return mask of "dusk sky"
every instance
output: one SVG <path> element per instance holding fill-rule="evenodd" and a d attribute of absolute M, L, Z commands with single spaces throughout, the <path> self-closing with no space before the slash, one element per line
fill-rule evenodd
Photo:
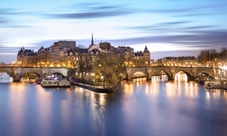
<path fill-rule="evenodd" d="M 76 41 L 77 45 L 89 46 L 91 39 L 91 34 L 93 31 L 95 43 L 97 44 L 102 41 L 110 42 L 114 46 L 128 46 L 133 47 L 135 51 L 143 50 L 146 44 L 151 53 L 151 59 L 156 59 L 168 56 L 182 56 L 193 55 L 197 56 L 202 49 L 216 49 L 218 50 L 222 47 L 227 46 L 227 0 L 142 0 L 138 1 L 114 0 L 86 0 L 86 2 L 82 0 L 56 0 L 52 1 L 44 0 L 33 1 L 25 0 L 1 0 L 0 5 L 0 62 L 4 62 L 8 63 L 16 60 L 16 55 L 21 46 L 30 49 L 38 50 L 42 46 L 47 47 L 51 46 L 55 42 L 61 40 L 71 40 Z"/>

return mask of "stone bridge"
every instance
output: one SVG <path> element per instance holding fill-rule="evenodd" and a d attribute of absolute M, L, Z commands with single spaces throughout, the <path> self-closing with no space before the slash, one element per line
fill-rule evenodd
<path fill-rule="evenodd" d="M 145 67 L 127 67 L 126 70 L 126 74 L 125 72 L 126 78 L 127 80 L 131 80 L 133 76 L 136 72 L 140 72 L 144 73 L 148 81 L 149 80 L 150 80 L 152 76 L 158 75 L 156 74 L 162 72 L 163 72 L 168 76 L 168 80 L 174 80 L 176 74 L 180 72 L 184 72 L 187 76 L 188 77 L 188 81 L 194 81 L 194 78 L 201 73 L 204 73 L 210 76 L 214 77 L 219 76 L 220 73 L 222 73 L 222 70 L 218 68 L 200 67 L 178 67 L 160 66 L 153 66 L 147 67 L 143 66 Z"/>
<path fill-rule="evenodd" d="M 34 73 L 40 77 L 41 76 L 52 75 L 57 73 L 63 75 L 63 76 L 67 76 L 68 74 L 68 69 L 66 68 L 52 68 L 50 67 L 46 68 L 48 67 L 38 68 L 31 68 L 27 67 L 29 68 L 23 67 L 0 67 L 0 72 L 4 72 L 8 74 L 9 76 L 13 77 L 13 81 L 15 82 L 20 81 L 21 78 L 24 74 L 29 73 Z"/>
<path fill-rule="evenodd" d="M 179 67 L 159 66 L 152 66 L 148 67 L 144 66 L 145 67 L 127 67 L 126 70 L 125 75 L 127 80 L 132 80 L 133 75 L 137 72 L 142 72 L 146 76 L 147 80 L 150 80 L 152 76 L 157 75 L 157 73 L 163 72 L 168 76 L 168 80 L 174 80 L 176 74 L 180 72 L 184 72 L 187 76 L 188 77 L 188 81 L 193 81 L 196 76 L 201 73 L 204 73 L 208 75 L 213 77 L 217 77 L 226 76 L 227 74 L 224 70 L 218 68 L 200 67 Z M 0 72 L 4 72 L 8 74 L 9 74 L 9 76 L 13 77 L 13 81 L 20 81 L 21 78 L 24 74 L 29 73 L 34 73 L 40 77 L 41 76 L 52 75 L 57 73 L 66 76 L 74 75 L 75 71 L 71 69 L 58 67 L 45 67 L 39 68 L 21 67 L 0 67 Z"/>

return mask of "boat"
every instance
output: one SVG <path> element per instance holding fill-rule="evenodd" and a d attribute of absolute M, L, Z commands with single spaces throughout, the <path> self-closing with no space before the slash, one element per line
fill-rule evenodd
<path fill-rule="evenodd" d="M 46 87 L 70 87 L 71 85 L 70 81 L 65 78 L 59 77 L 47 77 L 43 79 L 42 78 L 41 84 L 40 82 L 41 86 Z"/>
<path fill-rule="evenodd" d="M 61 78 L 63 79 L 59 80 L 58 85 L 60 87 L 70 87 L 71 85 L 70 81 L 69 81 L 65 78 Z"/>
<path fill-rule="evenodd" d="M 220 87 L 220 81 L 205 81 L 204 83 L 204 87 L 207 89 L 216 89 Z"/>
<path fill-rule="evenodd" d="M 47 79 L 43 79 L 41 82 L 41 86 L 46 87 L 57 87 L 58 85 L 58 80 Z"/>
<path fill-rule="evenodd" d="M 38 78 L 34 81 L 38 84 L 41 84 L 41 82 L 43 78 L 44 77 L 39 77 L 41 78 Z"/>
<path fill-rule="evenodd" d="M 227 80 L 223 80 L 221 81 L 220 82 L 220 88 L 222 89 L 226 89 L 227 91 Z"/>
<path fill-rule="evenodd" d="M 0 72 L 0 83 L 8 83 L 13 81 L 12 77 L 11 77 L 6 73 L 4 73 Z"/>

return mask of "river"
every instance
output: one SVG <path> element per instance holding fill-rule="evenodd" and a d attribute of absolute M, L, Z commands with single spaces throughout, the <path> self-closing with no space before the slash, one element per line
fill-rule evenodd
<path fill-rule="evenodd" d="M 98 94 L 78 87 L 64 88 L 44 88 L 34 83 L 0 83 L 0 136 L 56 136 L 60 135 L 68 136 L 72 135 L 85 136 L 162 136 L 227 136 L 227 91 L 217 89 L 207 90 L 201 85 L 194 82 L 177 81 L 173 82 L 168 82 L 161 80 L 153 79 L 151 82 L 144 79 L 136 79 L 130 82 L 123 81 L 116 91 L 111 94 Z"/>

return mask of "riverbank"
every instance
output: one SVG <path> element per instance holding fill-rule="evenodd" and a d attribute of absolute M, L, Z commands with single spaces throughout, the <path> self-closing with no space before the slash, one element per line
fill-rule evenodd
<path fill-rule="evenodd" d="M 75 82 L 71 82 L 71 85 L 77 86 L 82 88 L 87 89 L 94 92 L 101 93 L 113 93 L 115 91 L 119 84 L 117 86 L 113 88 L 103 88 L 103 86 L 94 86 L 86 84 Z"/>

